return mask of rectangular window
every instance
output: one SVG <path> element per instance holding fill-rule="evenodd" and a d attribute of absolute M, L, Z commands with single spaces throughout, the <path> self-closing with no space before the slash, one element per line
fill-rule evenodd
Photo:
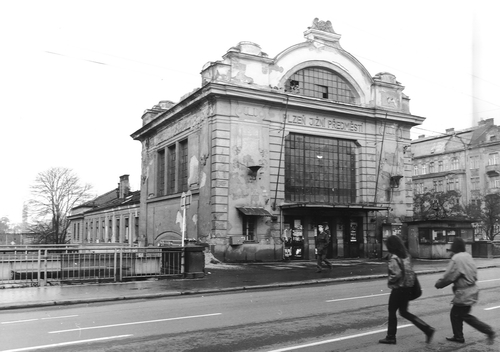
<path fill-rule="evenodd" d="M 438 192 L 444 192 L 444 184 L 443 180 L 439 180 L 438 183 Z"/>
<path fill-rule="evenodd" d="M 439 161 L 438 164 L 438 172 L 440 172 L 444 171 L 444 163 L 443 161 Z"/>
<path fill-rule="evenodd" d="M 157 196 L 161 196 L 165 195 L 165 150 L 163 149 L 158 151 L 157 156 L 157 178 L 158 186 L 157 184 L 158 189 Z"/>
<path fill-rule="evenodd" d="M 167 194 L 172 194 L 176 193 L 176 169 L 177 171 L 176 164 L 176 145 L 175 145 L 168 147 L 168 167 L 167 190 Z"/>
<path fill-rule="evenodd" d="M 290 133 L 286 138 L 285 143 L 285 200 L 293 202 L 332 203 L 349 204 L 355 202 L 356 198 L 356 145 L 353 141 L 339 139 Z"/>
<path fill-rule="evenodd" d="M 470 159 L 470 169 L 478 169 L 479 167 L 479 156 L 471 156 Z"/>
<path fill-rule="evenodd" d="M 429 173 L 434 173 L 435 171 L 435 164 L 434 162 L 430 162 L 429 167 Z"/>
<path fill-rule="evenodd" d="M 416 165 L 414 167 L 414 174 L 415 176 L 419 175 L 419 167 L 420 166 Z"/>
<path fill-rule="evenodd" d="M 498 153 L 493 153 L 489 154 L 488 166 L 489 165 L 497 165 L 498 163 Z"/>
<path fill-rule="evenodd" d="M 246 241 L 255 241 L 256 220 L 256 216 L 243 216 L 243 234 L 245 238 Z"/>
<path fill-rule="evenodd" d="M 185 140 L 179 143 L 179 170 L 180 192 L 189 190 L 188 189 L 188 145 L 187 140 Z"/>
<path fill-rule="evenodd" d="M 421 167 L 422 171 L 422 175 L 428 174 L 427 173 L 427 164 L 422 164 L 422 169 Z"/>
<path fill-rule="evenodd" d="M 479 177 L 472 177 L 471 180 L 471 190 L 479 190 L 480 188 L 480 181 Z"/>
<path fill-rule="evenodd" d="M 451 169 L 454 170 L 458 170 L 459 168 L 459 159 L 457 158 L 452 158 L 451 163 Z"/>
<path fill-rule="evenodd" d="M 495 189 L 496 188 L 500 188 L 500 179 L 495 179 L 493 183 Z"/>

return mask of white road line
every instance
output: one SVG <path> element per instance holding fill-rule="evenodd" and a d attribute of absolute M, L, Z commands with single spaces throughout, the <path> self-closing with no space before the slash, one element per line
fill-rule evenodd
<path fill-rule="evenodd" d="M 121 326 L 125 326 L 143 324 L 162 322 L 186 319 L 215 316 L 221 315 L 223 313 L 212 313 L 214 314 L 209 314 L 190 316 L 171 318 L 160 319 L 145 321 L 141 321 L 125 323 L 114 324 L 98 326 L 87 327 L 71 329 L 55 331 L 48 332 L 51 334 L 78 331 L 96 329 L 115 327 Z"/>
<path fill-rule="evenodd" d="M 369 335 L 380 333 L 387 332 L 387 328 L 385 329 L 372 331 L 364 333 L 336 338 L 312 343 L 288 347 L 275 350 L 267 351 L 268 352 L 280 352 L 289 351 L 321 345 L 340 341 L 350 339 L 356 338 Z M 398 326 L 398 329 L 405 328 L 411 326 L 412 326 L 412 324 L 408 324 L 406 325 Z"/>
<path fill-rule="evenodd" d="M 11 324 L 20 323 L 36 321 L 39 319 L 27 319 L 25 320 L 9 321 L 5 322 L 1 322 L 1 324 Z"/>
<path fill-rule="evenodd" d="M 60 319 L 74 317 L 78 317 L 78 315 L 69 315 L 67 316 L 60 316 L 50 317 L 38 318 L 21 320 L 13 321 L 0 322 L 0 324 L 11 324 L 29 322 L 41 320 L 43 320 Z"/>
<path fill-rule="evenodd" d="M 360 299 L 367 298 L 375 297 L 380 296 L 385 296 L 391 294 L 389 293 L 385 293 L 381 294 L 377 294 L 365 296 L 352 297 L 340 299 L 327 300 L 326 302 L 334 302 L 350 300 Z"/>
<path fill-rule="evenodd" d="M 483 280 L 479 280 L 476 282 L 481 283 L 486 282 L 499 281 L 500 279 L 500 278 L 498 279 Z"/>
<path fill-rule="evenodd" d="M 488 311 L 489 310 L 500 309 L 500 306 L 495 306 L 497 307 L 484 308 L 486 309 L 483 309 Z"/>
<path fill-rule="evenodd" d="M 121 335 L 113 336 L 98 338 L 82 340 L 73 341 L 53 344 L 47 345 L 43 345 L 30 347 L 14 349 L 0 351 L 1 352 L 16 352 L 29 351 L 43 349 L 47 349 L 57 347 L 66 346 L 85 343 L 91 342 L 102 341 L 113 339 L 123 338 L 133 336 L 132 334 L 127 334 L 129 335 Z"/>
<path fill-rule="evenodd" d="M 63 316 L 47 317 L 41 318 L 41 320 L 45 320 L 58 319 L 69 318 L 73 317 L 77 317 L 80 315 L 69 315 L 67 316 Z"/>

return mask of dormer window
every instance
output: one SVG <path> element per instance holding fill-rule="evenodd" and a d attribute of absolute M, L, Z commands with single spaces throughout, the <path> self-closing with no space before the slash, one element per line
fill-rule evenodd
<path fill-rule="evenodd" d="M 298 71 L 291 75 L 285 84 L 285 90 L 291 93 L 316 98 L 332 100 L 338 102 L 348 103 L 352 104 L 356 103 L 357 94 L 347 81 L 341 76 L 332 71 L 318 67 L 310 67 Z"/>

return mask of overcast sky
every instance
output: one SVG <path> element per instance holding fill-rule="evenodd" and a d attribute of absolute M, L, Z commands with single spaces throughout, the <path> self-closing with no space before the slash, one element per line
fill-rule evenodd
<path fill-rule="evenodd" d="M 497 4 L 493 1 L 339 1 L 335 0 L 319 1 L 123 1 L 78 1 L 14 0 L 0 2 L 0 30 L 2 37 L 0 48 L 0 108 L 1 124 L 0 147 L 0 217 L 7 216 L 11 222 L 21 222 L 22 203 L 30 198 L 29 188 L 38 173 L 53 167 L 71 168 L 84 183 L 92 184 L 96 195 L 115 189 L 122 174 L 129 174 L 133 190 L 139 190 L 141 145 L 129 135 L 140 128 L 142 112 L 163 100 L 175 101 L 201 84 L 200 70 L 205 63 L 222 59 L 227 50 L 241 41 L 250 41 L 258 44 L 272 58 L 288 47 L 304 41 L 303 32 L 311 25 L 314 18 L 331 21 L 335 31 L 342 35 L 340 45 L 357 58 L 373 76 L 380 72 L 391 72 L 406 87 L 404 91 L 410 98 L 410 113 L 427 118 L 424 124 L 412 129 L 412 138 L 444 132 L 448 128 L 463 129 L 476 125 L 480 119 L 495 118 L 495 123 L 500 124 L 499 22 Z"/>

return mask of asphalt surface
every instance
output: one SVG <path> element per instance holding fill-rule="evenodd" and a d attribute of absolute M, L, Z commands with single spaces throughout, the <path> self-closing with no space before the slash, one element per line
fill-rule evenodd
<path fill-rule="evenodd" d="M 316 273 L 316 265 L 314 261 L 290 261 L 266 263 L 236 264 L 219 264 L 207 263 L 205 267 L 205 274 L 204 278 L 188 279 L 171 279 L 159 280 L 153 279 L 120 283 L 91 283 L 70 285 L 0 289 L 0 310 L 11 309 L 89 303 L 136 299 L 145 299 L 194 294 L 202 294 L 259 289 L 271 289 L 276 288 L 329 283 L 334 282 L 386 278 L 387 272 L 387 262 L 383 260 L 371 259 L 333 259 L 333 269 L 324 268 L 321 273 Z M 413 261 L 414 269 L 419 275 L 444 272 L 449 260 L 421 260 L 417 259 Z M 478 269 L 500 267 L 500 258 L 474 258 Z"/>

